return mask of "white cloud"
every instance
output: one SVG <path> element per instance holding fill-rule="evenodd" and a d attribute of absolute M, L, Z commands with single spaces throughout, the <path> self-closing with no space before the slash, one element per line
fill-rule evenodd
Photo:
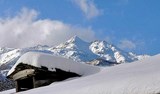
<path fill-rule="evenodd" d="M 47 19 L 39 20 L 37 18 L 38 13 L 34 10 L 31 10 L 24 8 L 14 17 L 0 18 L 0 47 L 26 47 L 33 46 L 39 44 L 52 45 L 56 45 L 60 43 L 65 41 L 71 37 L 75 35 L 77 35 L 83 39 L 89 41 L 94 39 L 95 37 L 95 35 L 91 28 L 86 28 L 75 26 L 76 25 L 67 24 L 57 20 L 51 20 Z"/>
<path fill-rule="evenodd" d="M 136 44 L 133 42 L 129 40 L 128 40 L 124 39 L 126 40 L 121 40 L 119 44 L 118 43 L 118 47 L 124 50 L 132 50 L 136 48 Z"/>
<path fill-rule="evenodd" d="M 103 12 L 97 8 L 93 1 L 94 0 L 73 0 L 75 3 L 76 4 L 78 5 L 88 19 L 90 19 L 98 16 Z"/>

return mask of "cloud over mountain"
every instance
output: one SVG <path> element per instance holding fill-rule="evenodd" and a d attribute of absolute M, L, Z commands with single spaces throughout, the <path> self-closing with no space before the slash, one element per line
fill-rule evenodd
<path fill-rule="evenodd" d="M 95 38 L 95 35 L 93 31 L 90 27 L 85 28 L 80 26 L 73 25 L 65 23 L 61 21 L 48 19 L 38 19 L 38 13 L 36 10 L 24 8 L 18 13 L 13 17 L 0 18 L 0 46 L 7 47 L 27 47 L 39 44 L 54 45 L 56 45 L 68 39 L 72 36 L 77 35 L 84 39 L 89 41 Z"/>

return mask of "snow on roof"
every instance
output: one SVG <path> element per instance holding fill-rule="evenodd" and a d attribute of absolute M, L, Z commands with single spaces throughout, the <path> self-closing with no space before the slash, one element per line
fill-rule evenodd
<path fill-rule="evenodd" d="M 159 69 L 160 63 L 160 55 L 158 55 L 149 58 L 132 63 L 125 64 L 121 64 L 116 66 L 105 68 L 99 72 L 93 75 L 85 77 L 81 77 L 81 78 L 68 81 L 64 81 L 60 83 L 52 84 L 48 86 L 34 89 L 22 92 L 19 93 L 22 94 L 52 94 L 53 92 L 56 94 L 159 94 L 160 92 L 160 67 Z M 4 92 L 1 93 L 4 94 Z"/>
<path fill-rule="evenodd" d="M 22 55 L 16 63 L 11 69 L 8 73 L 7 76 L 11 75 L 15 70 L 16 66 L 21 63 L 27 64 L 30 65 L 41 68 L 43 66 L 48 68 L 48 70 L 53 71 L 55 71 L 55 68 L 58 68 L 62 70 L 76 73 L 80 75 L 84 75 L 83 76 L 95 73 L 99 71 L 100 69 L 99 67 L 91 66 L 86 64 L 78 63 L 72 60 L 57 56 L 54 56 L 49 54 L 37 52 L 27 52 L 26 54 Z"/>

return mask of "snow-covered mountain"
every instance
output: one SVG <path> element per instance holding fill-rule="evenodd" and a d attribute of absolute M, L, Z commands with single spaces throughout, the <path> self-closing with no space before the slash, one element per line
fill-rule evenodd
<path fill-rule="evenodd" d="M 96 41 L 92 42 L 89 48 L 90 48 L 93 53 L 108 61 L 110 61 L 120 63 L 127 62 L 131 62 L 135 60 L 138 60 L 136 57 L 128 53 L 121 50 L 115 46 L 106 42 L 107 41 Z"/>
<path fill-rule="evenodd" d="M 98 41 L 98 40 L 91 42 L 86 42 L 79 38 L 80 37 L 74 36 L 66 42 L 59 45 L 55 47 L 50 48 L 49 50 L 55 54 L 58 55 L 65 57 L 70 58 L 76 61 L 81 62 L 88 62 L 97 59 L 98 61 L 100 57 L 101 61 L 103 59 L 107 61 L 119 63 L 127 62 L 131 62 L 137 60 L 142 59 L 144 56 L 147 57 L 147 55 L 136 55 L 130 52 L 126 52 L 113 45 L 108 43 L 105 41 Z"/>
<path fill-rule="evenodd" d="M 53 52 L 53 54 L 59 55 L 67 58 L 70 58 L 76 61 L 80 62 L 84 62 L 92 60 L 98 57 L 96 56 L 98 55 L 93 54 L 93 52 L 89 49 L 90 43 L 84 41 L 78 37 L 76 36 L 73 37 L 64 43 L 61 44 L 55 47 L 50 48 L 49 50 Z"/>
<path fill-rule="evenodd" d="M 4 76 L 1 74 L 0 75 L 0 91 L 2 91 L 7 89 L 11 89 L 15 86 L 14 85 L 13 81 L 12 81 L 8 79 Z"/>
<path fill-rule="evenodd" d="M 0 48 L 0 66 L 4 65 L 8 65 L 10 69 L 11 68 L 20 56 L 27 52 L 32 51 L 36 51 L 48 53 L 65 57 L 66 58 L 70 58 L 78 62 L 91 62 L 96 60 L 99 61 L 106 61 L 120 63 L 126 62 L 130 62 L 148 57 L 148 55 L 136 55 L 130 52 L 129 53 L 124 51 L 113 45 L 108 43 L 105 41 L 98 41 L 98 40 L 91 42 L 86 42 L 76 36 L 75 36 L 73 37 L 67 41 L 57 46 L 51 47 L 50 47 L 46 45 L 42 46 L 43 45 L 38 45 L 34 47 L 30 47 L 21 49 L 5 48 Z"/>
<path fill-rule="evenodd" d="M 20 56 L 20 51 L 22 50 L 18 49 L 14 49 L 12 50 L 2 54 L 0 60 L 0 65 L 2 65 L 15 59 Z"/>
<path fill-rule="evenodd" d="M 99 62 L 97 65 L 109 65 L 107 64 L 109 63 L 105 64 L 102 61 L 106 61 L 118 63 L 130 62 L 134 61 L 148 57 L 148 55 L 136 55 L 130 52 L 126 52 L 113 45 L 108 43 L 105 41 L 99 41 L 97 40 L 92 42 L 88 42 L 84 41 L 78 37 L 76 36 L 75 36 L 73 37 L 67 41 L 57 46 L 51 47 L 50 47 L 46 45 L 39 45 L 32 47 L 24 48 L 20 49 L 6 48 L 0 48 L 0 68 L 1 70 L 7 68 L 11 68 L 21 55 L 22 55 L 27 52 L 31 51 L 35 51 L 47 53 L 65 57 L 66 58 L 70 58 L 78 62 L 86 63 L 91 62 L 88 64 L 90 64 L 96 61 Z M 102 63 L 104 64 L 99 64 L 101 63 L 100 62 Z M 96 63 L 94 63 L 95 66 L 96 64 Z M 5 68 L 4 67 L 5 65 Z"/>
<path fill-rule="evenodd" d="M 0 55 L 9 51 L 13 50 L 13 48 L 10 48 L 0 47 Z"/>

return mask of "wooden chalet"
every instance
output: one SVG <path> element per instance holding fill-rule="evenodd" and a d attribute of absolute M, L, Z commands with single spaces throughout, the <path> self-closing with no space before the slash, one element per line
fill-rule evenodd
<path fill-rule="evenodd" d="M 14 72 L 7 76 L 9 78 L 14 80 L 16 85 L 16 92 L 28 90 L 34 88 L 40 87 L 41 86 L 45 86 L 50 84 L 54 82 L 61 81 L 71 77 L 74 77 L 81 76 L 77 74 L 72 72 L 67 72 L 57 68 L 55 70 L 57 71 L 49 71 L 47 67 L 42 66 L 41 68 L 35 67 L 27 64 L 21 63 L 19 63 L 16 67 Z"/>

